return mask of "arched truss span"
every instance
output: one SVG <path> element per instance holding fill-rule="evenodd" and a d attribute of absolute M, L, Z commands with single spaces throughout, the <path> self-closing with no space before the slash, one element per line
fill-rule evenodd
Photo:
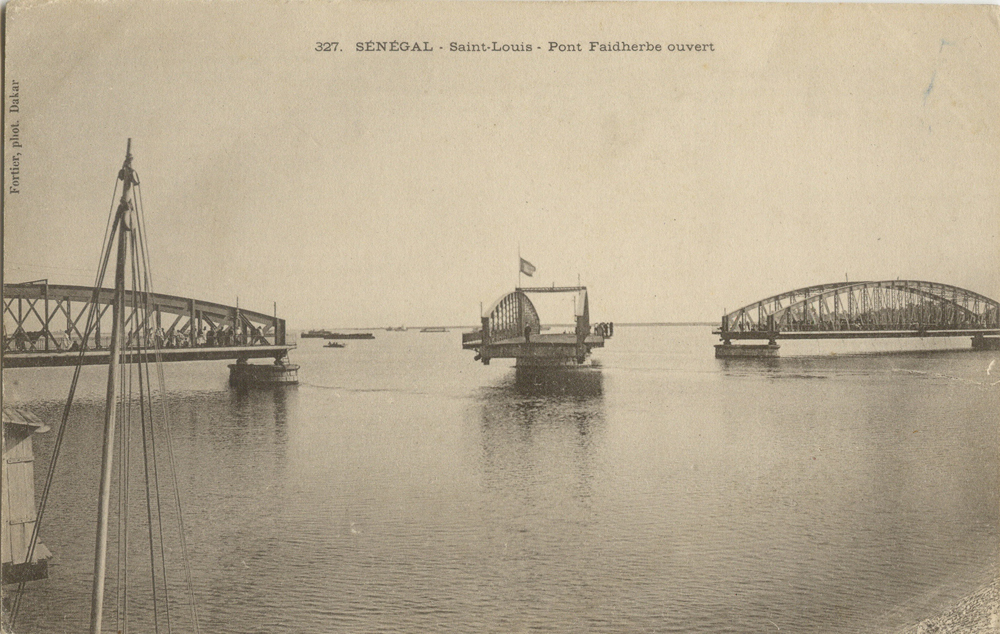
<path fill-rule="evenodd" d="M 102 349 L 111 330 L 110 319 L 114 291 L 110 289 L 40 283 L 3 285 L 3 347 L 6 352 L 56 351 L 65 345 L 66 339 L 90 349 Z M 201 345 L 197 340 L 199 333 L 231 333 L 229 345 L 246 346 L 282 346 L 286 344 L 285 321 L 276 317 L 235 307 L 164 294 L 127 291 L 125 298 L 126 316 L 124 337 L 136 347 L 152 347 L 151 338 L 157 337 L 159 347 L 185 347 Z M 92 307 L 96 320 L 88 327 Z"/>
<path fill-rule="evenodd" d="M 924 281 L 902 280 L 845 282 L 801 288 L 764 299 L 724 315 L 720 332 L 761 332 L 914 330 L 1000 328 L 1000 303 L 980 294 L 954 286 Z"/>
<path fill-rule="evenodd" d="M 530 327 L 532 333 L 540 333 L 540 319 L 534 306 L 526 294 L 520 291 L 515 291 L 506 295 L 493 304 L 489 311 L 489 340 L 494 341 L 522 336 L 526 327 Z"/>

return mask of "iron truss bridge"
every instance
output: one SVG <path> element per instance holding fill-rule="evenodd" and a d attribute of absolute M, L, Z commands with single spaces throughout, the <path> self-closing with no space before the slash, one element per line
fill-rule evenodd
<path fill-rule="evenodd" d="M 845 282 L 812 286 L 769 297 L 724 315 L 719 329 L 714 331 L 727 346 L 734 340 L 766 340 L 773 346 L 778 339 L 830 339 L 908 337 L 972 336 L 975 348 L 983 344 L 984 337 L 1000 335 L 1000 303 L 980 294 L 954 286 L 924 281 L 891 280 L 882 281 Z"/>
<path fill-rule="evenodd" d="M 604 340 L 612 335 L 613 323 L 590 325 L 589 304 L 586 286 L 571 287 L 543 287 L 519 288 L 497 300 L 482 319 L 482 329 L 463 334 L 463 349 L 476 350 L 476 358 L 487 366 L 492 358 L 515 358 L 518 366 L 561 366 L 582 364 L 593 348 L 604 346 Z M 576 293 L 574 332 L 557 333 L 543 333 L 538 311 L 528 297 L 528 293 Z"/>
<path fill-rule="evenodd" d="M 286 341 L 285 320 L 273 316 L 215 303 L 164 294 L 128 291 L 125 295 L 126 310 L 124 340 L 128 343 L 123 362 L 150 361 L 193 361 L 262 358 L 283 359 L 294 345 Z M 3 368 L 68 366 L 82 364 L 107 364 L 109 360 L 108 341 L 111 330 L 111 309 L 114 293 L 113 289 L 34 283 L 3 285 Z"/>

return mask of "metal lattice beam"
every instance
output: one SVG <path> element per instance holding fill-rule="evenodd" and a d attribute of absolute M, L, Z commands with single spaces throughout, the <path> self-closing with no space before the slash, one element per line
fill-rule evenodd
<path fill-rule="evenodd" d="M 113 299 L 113 289 L 41 283 L 3 285 L 3 350 L 10 353 L 58 350 L 66 345 L 67 338 L 77 345 L 93 349 L 102 347 L 101 333 L 111 332 L 106 316 Z M 233 345 L 250 346 L 256 345 L 286 346 L 285 321 L 274 316 L 216 303 L 157 293 L 127 292 L 125 299 L 128 321 L 127 341 L 137 341 L 151 347 L 150 337 L 162 337 L 161 346 L 182 333 L 191 348 L 198 343 L 190 341 L 207 326 L 221 331 L 224 327 L 235 333 Z M 65 317 L 65 325 L 55 323 Z M 169 328 L 163 329 L 164 321 L 169 322 Z"/>
<path fill-rule="evenodd" d="M 498 300 L 491 308 L 489 312 L 489 341 L 495 341 L 523 336 L 526 327 L 530 327 L 532 333 L 540 333 L 540 321 L 537 311 L 528 297 L 519 290 L 508 294 Z"/>
<path fill-rule="evenodd" d="M 916 333 L 944 330 L 987 330 L 1000 329 L 1000 303 L 980 294 L 950 285 L 915 280 L 890 280 L 884 281 L 844 282 L 801 288 L 764 299 L 724 315 L 719 333 L 725 339 L 741 333 L 770 333 L 776 335 L 795 332 L 912 331 Z"/>

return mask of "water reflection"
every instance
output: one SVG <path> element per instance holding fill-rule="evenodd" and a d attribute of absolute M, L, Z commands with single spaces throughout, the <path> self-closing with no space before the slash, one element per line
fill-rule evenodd
<path fill-rule="evenodd" d="M 592 433 L 594 427 L 604 422 L 604 394 L 603 377 L 600 371 L 588 369 L 545 371 L 519 369 L 503 377 L 498 383 L 483 388 L 477 399 L 482 404 L 483 430 L 516 427 L 528 429 L 538 425 L 545 426 L 573 422 L 582 436 Z"/>
<path fill-rule="evenodd" d="M 478 399 L 481 405 L 482 466 L 487 485 L 504 496 L 526 496 L 521 501 L 530 505 L 534 496 L 562 495 L 566 490 L 553 488 L 551 483 L 570 479 L 576 482 L 572 489 L 578 501 L 588 498 L 593 476 L 594 448 L 604 429 L 606 417 L 602 374 L 598 371 L 577 369 L 565 372 L 513 372 L 494 385 L 482 389 Z"/>
<path fill-rule="evenodd" d="M 514 372 L 478 392 L 480 440 L 479 469 L 482 486 L 480 511 L 483 517 L 485 553 L 483 577 L 495 580 L 481 594 L 494 607 L 500 628 L 510 630 L 531 629 L 530 624 L 551 623 L 552 605 L 564 606 L 560 620 L 584 625 L 576 620 L 598 617 L 597 600 L 586 588 L 601 587 L 601 579 L 591 578 L 591 567 L 579 568 L 580 553 L 599 543 L 601 459 L 597 458 L 607 426 L 603 379 L 599 371 L 578 370 L 544 375 Z M 585 561 L 597 555 L 582 555 Z"/>
<path fill-rule="evenodd" d="M 583 399 L 601 398 L 603 394 L 603 376 L 599 370 L 591 368 L 555 369 L 535 369 L 517 368 L 513 375 L 513 382 L 509 385 L 501 385 L 501 389 L 510 389 L 519 396 L 551 398 L 568 397 L 577 397 Z"/>
<path fill-rule="evenodd" d="M 299 392 L 285 388 L 248 388 L 229 388 L 216 392 L 189 395 L 177 402 L 191 424 L 179 440 L 183 451 L 199 461 L 188 466 L 193 480 L 187 493 L 188 525 L 193 537 L 193 557 L 201 561 L 196 579 L 201 603 L 199 610 L 202 627 L 214 631 L 227 631 L 235 609 L 255 622 L 265 619 L 262 606 L 267 606 L 274 589 L 262 581 L 268 577 L 268 571 L 278 569 L 275 560 L 279 553 L 286 558 L 290 556 L 280 540 L 290 495 L 288 437 L 297 427 Z M 255 631 L 248 623 L 243 623 L 241 631 Z"/>
<path fill-rule="evenodd" d="M 255 387 L 238 386 L 229 389 L 229 405 L 234 419 L 243 423 L 257 423 L 262 420 L 273 421 L 274 427 L 280 439 L 284 439 L 285 431 L 289 418 L 289 402 L 293 405 L 297 402 L 297 391 L 289 390 L 287 386 Z"/>
<path fill-rule="evenodd" d="M 826 378 L 836 375 L 853 374 L 872 375 L 899 372 L 919 372 L 954 371 L 959 368 L 961 373 L 967 374 L 967 368 L 982 368 L 982 374 L 994 356 L 970 354 L 972 350 L 951 350 L 889 351 L 874 353 L 807 355 L 767 358 L 740 358 L 716 359 L 717 366 L 725 377 L 739 377 L 758 376 L 771 379 Z"/>

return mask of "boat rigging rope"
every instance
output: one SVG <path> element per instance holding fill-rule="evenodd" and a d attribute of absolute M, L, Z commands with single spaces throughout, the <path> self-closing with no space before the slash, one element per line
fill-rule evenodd
<path fill-rule="evenodd" d="M 174 501 L 177 513 L 178 532 L 181 550 L 181 557 L 184 567 L 192 621 L 196 634 L 201 634 L 194 591 L 192 574 L 186 541 L 186 531 L 183 517 L 183 509 L 176 469 L 176 463 L 173 451 L 173 443 L 166 404 L 166 390 L 162 359 L 160 353 L 160 343 L 154 336 L 153 341 L 160 399 L 162 427 L 164 432 L 170 479 L 173 484 Z M 152 291 L 152 274 L 146 249 L 144 206 L 142 202 L 142 188 L 137 183 L 134 190 L 138 203 L 137 225 L 141 258 L 144 265 L 145 283 L 148 291 Z"/>
<path fill-rule="evenodd" d="M 167 633 L 172 631 L 165 537 L 158 454 L 165 451 L 177 517 L 177 528 L 194 633 L 200 634 L 200 629 L 175 459 L 166 402 L 166 390 L 158 337 L 160 329 L 158 307 L 151 305 L 152 280 L 145 236 L 145 218 L 138 179 L 133 170 L 132 195 L 128 210 L 122 213 L 114 208 L 119 189 L 116 181 L 92 296 L 78 358 L 82 361 L 89 339 L 100 324 L 107 307 L 102 308 L 99 300 L 115 241 L 133 238 L 127 246 L 131 262 L 131 290 L 122 289 L 122 308 L 131 300 L 130 315 L 122 309 L 118 322 L 121 333 L 109 354 L 122 357 L 119 376 L 114 379 L 120 388 L 118 400 L 113 406 L 122 425 L 116 434 L 119 453 L 117 458 L 118 478 L 118 526 L 116 578 L 116 631 L 127 633 L 130 628 L 129 597 L 130 505 L 132 444 L 137 441 L 132 433 L 134 418 L 138 414 L 143 456 L 150 573 L 152 588 L 152 618 L 154 631 L 159 631 L 161 609 Z M 77 362 L 47 473 L 28 553 L 28 562 L 33 554 L 64 439 L 82 364 Z M 154 416 L 153 382 L 149 364 L 151 356 L 155 358 L 161 420 L 158 426 Z M 15 623 L 24 593 L 23 581 L 19 586 L 11 609 L 11 626 Z M 158 427 L 163 436 L 158 448 L 156 438 Z M 138 408 L 134 399 L 136 386 L 138 390 Z"/>
<path fill-rule="evenodd" d="M 80 362 L 75 367 L 66 404 L 65 405 L 49 465 L 28 547 L 25 563 L 32 561 L 54 476 L 67 428 L 68 419 L 82 367 Z M 100 264 L 95 276 L 94 290 L 78 357 L 81 360 L 87 348 L 87 342 L 93 330 L 100 319 L 98 304 L 99 292 L 105 276 L 111 252 L 111 248 L 118 225 L 117 218 L 112 222 L 111 218 L 116 216 L 114 203 L 118 192 L 118 183 L 116 179 L 105 235 L 106 240 L 102 246 L 102 251 L 99 260 Z M 27 581 L 21 581 L 18 585 L 11 610 L 11 628 L 15 625 Z"/>
<path fill-rule="evenodd" d="M 132 392 L 132 379 L 131 374 L 123 371 L 120 375 L 120 384 L 119 397 L 117 405 L 118 419 L 122 421 L 120 427 L 123 440 L 125 446 L 119 457 L 119 467 L 123 480 L 124 488 L 120 495 L 123 499 L 123 506 L 120 513 L 119 523 L 121 532 L 119 539 L 124 542 L 122 559 L 119 563 L 121 568 L 121 575 L 117 581 L 116 594 L 121 595 L 122 622 L 120 630 L 124 633 L 128 631 L 128 599 L 127 590 L 128 586 L 129 520 L 131 505 L 129 498 L 131 487 L 131 440 L 132 436 L 131 413 L 127 396 Z M 120 348 L 111 354 L 121 354 L 125 346 L 123 339 L 119 337 L 118 342 Z"/>
<path fill-rule="evenodd" d="M 139 388 L 139 413 L 143 455 L 145 495 L 150 566 L 150 574 L 152 593 L 152 607 L 155 633 L 159 631 L 155 552 L 152 501 L 150 485 L 150 467 L 144 399 L 145 393 L 141 364 L 144 351 L 142 347 L 145 339 L 146 325 L 148 314 L 144 314 L 140 322 L 139 309 L 137 275 L 136 240 L 131 240 L 130 245 L 132 260 L 131 274 L 132 282 L 131 296 L 133 332 L 135 336 L 129 349 L 135 357 Z M 132 389 L 132 372 L 129 368 L 130 385 L 127 397 L 131 413 Z"/>
<path fill-rule="evenodd" d="M 148 496 L 150 465 L 152 468 L 153 484 L 159 540 L 164 605 L 169 608 L 169 595 L 166 574 L 166 560 L 162 513 L 162 502 L 160 496 L 159 470 L 157 460 L 156 438 L 152 413 L 152 384 L 150 379 L 148 357 L 149 347 L 145 337 L 140 337 L 141 352 L 137 366 L 141 395 L 145 390 L 145 397 L 140 398 L 140 411 L 144 432 L 144 460 L 146 464 L 147 492 Z M 143 305 L 147 323 L 152 313 L 149 298 L 148 276 L 141 276 L 139 284 L 142 288 Z M 167 633 L 171 632 L 170 614 L 168 609 L 165 609 L 165 618 Z M 147 458 L 145 427 L 147 419 L 149 423 L 149 449 Z M 133 262 L 140 262 L 138 249 L 133 241 Z M 158 345 L 155 334 L 150 339 L 155 349 Z M 150 518 L 150 539 L 153 535 L 152 522 Z M 150 332 L 148 326 L 144 332 Z M 148 417 L 145 411 L 148 407 Z M 147 498 L 147 508 L 150 503 Z"/>
<path fill-rule="evenodd" d="M 121 443 L 121 449 L 119 453 L 119 482 L 119 532 L 116 593 L 118 605 L 116 616 L 118 620 L 117 631 L 127 634 L 128 630 L 128 619 L 127 598 L 125 590 L 128 586 L 128 518 L 130 506 L 129 500 L 130 482 L 131 426 L 127 424 L 122 424 L 119 431 Z M 124 398 L 120 398 L 118 404 L 121 420 L 125 420 Z M 120 394 L 126 394 L 125 373 L 121 373 L 120 381 L 121 385 Z"/>

